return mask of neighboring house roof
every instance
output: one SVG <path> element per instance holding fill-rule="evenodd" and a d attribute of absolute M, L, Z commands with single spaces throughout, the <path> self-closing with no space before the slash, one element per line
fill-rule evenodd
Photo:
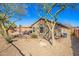
<path fill-rule="evenodd" d="M 14 30 L 14 27 L 10 26 L 7 30 Z"/>
<path fill-rule="evenodd" d="M 73 27 L 74 29 L 78 29 L 79 31 L 79 27 Z"/>
<path fill-rule="evenodd" d="M 56 24 L 66 28 L 70 28 L 69 27 L 60 23 L 56 22 Z M 44 18 L 40 18 L 40 19 L 31 25 L 31 27 L 35 24 L 41 20 L 45 20 L 44 21 L 46 20 Z M 48 22 L 52 22 L 52 23 L 54 22 L 47 19 Z"/>

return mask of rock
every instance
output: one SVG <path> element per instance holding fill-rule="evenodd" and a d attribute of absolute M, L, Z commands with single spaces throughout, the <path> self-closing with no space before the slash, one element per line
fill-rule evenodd
<path fill-rule="evenodd" d="M 42 47 L 46 47 L 48 45 L 44 42 L 40 42 L 40 46 Z"/>

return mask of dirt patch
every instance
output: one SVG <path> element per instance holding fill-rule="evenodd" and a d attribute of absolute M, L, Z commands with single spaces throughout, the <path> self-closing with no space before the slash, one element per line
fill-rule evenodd
<path fill-rule="evenodd" d="M 34 38 L 36 39 L 32 38 L 17 38 L 13 40 L 17 40 L 13 43 L 21 50 L 21 52 L 27 56 L 68 56 L 73 55 L 73 51 L 71 47 L 71 40 L 69 39 L 62 39 L 59 41 L 57 41 L 55 40 L 54 44 L 55 42 L 54 46 L 50 44 L 47 40 L 40 38 Z M 0 56 L 1 55 L 5 56 L 4 55 L 9 56 L 13 55 L 11 56 L 18 56 L 16 55 L 20 56 L 20 53 L 17 51 L 18 50 L 9 44 L 3 39 L 4 40 L 0 39 L 0 51 L 1 51 L 3 52 L 0 52 Z M 6 50 L 2 51 L 4 49 Z M 4 48 L 8 48 L 6 49 Z"/>
<path fill-rule="evenodd" d="M 15 48 L 10 44 L 7 43 L 5 39 L 1 38 L 0 39 L 0 56 L 21 56 L 19 52 L 18 52 L 16 48 Z"/>
<path fill-rule="evenodd" d="M 51 46 L 49 42 L 44 39 L 39 38 L 35 39 L 30 38 L 28 39 L 20 39 L 16 42 L 14 44 L 18 46 L 22 51 L 25 55 L 30 55 L 31 54 L 33 56 L 47 56 L 45 55 L 50 56 L 55 56 L 53 55 L 57 56 L 55 55 L 60 56 L 58 55 L 63 56 L 65 56 L 70 55 L 68 56 L 73 55 L 72 50 L 70 46 L 68 41 L 64 40 L 66 41 L 62 40 L 62 44 L 61 42 L 59 43 L 60 42 L 55 42 L 55 46 Z M 71 42 L 70 41 L 70 43 L 71 43 Z"/>

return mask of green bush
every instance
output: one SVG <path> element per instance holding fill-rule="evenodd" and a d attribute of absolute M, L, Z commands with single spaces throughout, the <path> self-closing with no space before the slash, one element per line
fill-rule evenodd
<path fill-rule="evenodd" d="M 12 43 L 14 41 L 10 38 L 12 37 L 8 37 L 6 38 L 5 38 L 8 43 Z"/>
<path fill-rule="evenodd" d="M 31 37 L 33 38 L 37 38 L 37 35 L 36 34 L 32 34 Z"/>

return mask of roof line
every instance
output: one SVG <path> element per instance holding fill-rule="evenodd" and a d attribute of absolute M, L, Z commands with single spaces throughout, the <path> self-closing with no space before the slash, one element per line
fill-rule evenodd
<path fill-rule="evenodd" d="M 40 18 L 40 19 L 31 25 L 31 27 L 39 21 L 41 20 L 45 20 L 45 18 Z M 67 28 L 69 28 L 69 27 L 57 22 L 56 21 L 57 24 Z M 47 19 L 48 22 L 53 22 L 55 21 L 51 21 Z"/>

